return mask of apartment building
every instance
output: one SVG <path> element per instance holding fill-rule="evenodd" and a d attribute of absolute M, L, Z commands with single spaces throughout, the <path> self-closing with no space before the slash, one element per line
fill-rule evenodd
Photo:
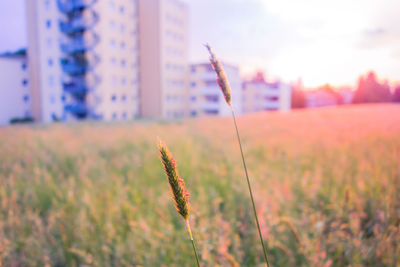
<path fill-rule="evenodd" d="M 132 119 L 139 116 L 139 57 L 138 0 L 51 0 L 35 1 L 27 0 L 28 48 L 28 59 L 30 63 L 30 78 L 32 90 L 32 100 L 33 116 L 36 121 L 49 122 L 55 119 L 68 120 L 82 119 L 123 120 Z"/>
<path fill-rule="evenodd" d="M 265 80 L 263 74 L 259 72 L 254 78 L 250 80 L 243 83 L 242 92 L 242 103 L 243 113 L 248 113 L 264 111 L 289 111 L 291 108 L 291 86 L 278 80 L 270 82 Z"/>
<path fill-rule="evenodd" d="M 9 124 L 13 120 L 21 120 L 31 118 L 31 94 L 28 76 L 28 68 L 26 54 L 26 50 L 21 50 L 15 53 L 8 53 L 0 55 L 0 73 L 1 77 L 0 82 L 0 126 Z"/>
<path fill-rule="evenodd" d="M 217 83 L 217 79 L 216 74 L 209 62 L 205 63 L 191 65 L 190 72 L 190 116 L 226 116 L 231 115 L 231 111 L 229 107 L 226 103 L 223 95 Z M 241 91 L 242 81 L 240 75 L 239 68 L 233 65 L 222 63 L 225 72 L 231 86 L 232 94 L 232 105 L 236 113 L 239 114 L 242 112 L 242 89 Z"/>
<path fill-rule="evenodd" d="M 188 6 L 179 0 L 139 0 L 139 43 L 140 51 L 139 55 L 140 61 L 140 81 L 141 113 L 143 117 L 158 118 L 173 118 L 182 117 L 188 114 L 188 36 Z"/>

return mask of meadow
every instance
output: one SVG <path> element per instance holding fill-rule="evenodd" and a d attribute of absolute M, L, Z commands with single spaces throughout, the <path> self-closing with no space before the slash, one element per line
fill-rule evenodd
<path fill-rule="evenodd" d="M 237 143 L 231 118 L 205 118 L 170 122 L 82 123 L 5 127 L 0 130 L 0 266 L 194 266 L 193 252 L 182 219 L 176 212 L 157 150 L 157 136 L 166 141 L 177 162 L 179 171 L 190 194 L 192 228 L 196 239 L 202 266 L 264 266 L 262 250 L 257 235 Z M 285 114 L 264 113 L 241 116 L 238 120 L 263 235 L 266 240 L 271 266 L 400 266 L 400 105 L 361 105 L 356 106 L 297 111 Z"/>

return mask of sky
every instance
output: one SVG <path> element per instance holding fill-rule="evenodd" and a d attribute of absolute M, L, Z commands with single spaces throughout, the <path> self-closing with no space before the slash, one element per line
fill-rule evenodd
<path fill-rule="evenodd" d="M 207 42 L 211 44 L 219 57 L 224 61 L 240 66 L 243 76 L 249 76 L 257 70 L 262 70 L 271 78 L 277 78 L 290 82 L 301 78 L 305 86 L 312 87 L 328 83 L 335 86 L 355 84 L 359 76 L 370 70 L 375 70 L 379 77 L 400 82 L 400 0 L 235 0 L 186 0 L 190 9 L 190 60 L 194 62 L 205 62 L 208 56 L 203 44 Z M 24 0 L 0 0 L 0 51 L 13 50 L 26 46 L 26 36 Z"/>

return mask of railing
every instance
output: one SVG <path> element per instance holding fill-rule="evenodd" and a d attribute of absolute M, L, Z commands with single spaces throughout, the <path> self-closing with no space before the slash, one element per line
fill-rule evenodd
<path fill-rule="evenodd" d="M 64 13 L 68 13 L 78 10 L 90 7 L 98 0 L 59 0 L 57 1 L 59 10 Z"/>
<path fill-rule="evenodd" d="M 92 17 L 88 18 L 84 17 L 76 17 L 68 21 L 60 21 L 59 27 L 62 32 L 68 35 L 76 32 L 80 32 L 91 29 L 97 23 L 99 19 L 97 14 L 94 12 L 92 12 Z"/>
<path fill-rule="evenodd" d="M 93 38 L 91 39 L 83 37 L 74 38 L 69 41 L 61 43 L 61 49 L 64 53 L 69 54 L 91 50 L 97 45 L 99 41 L 99 37 L 97 34 L 93 34 Z"/>
<path fill-rule="evenodd" d="M 100 19 L 92 7 L 98 0 L 58 0 L 59 11 L 65 14 L 64 19 L 59 22 L 60 31 L 64 34 L 65 41 L 61 43 L 60 47 L 61 51 L 65 54 L 65 58 L 61 60 L 61 67 L 64 74 L 63 90 L 71 96 L 64 107 L 65 111 L 72 114 L 75 118 L 82 119 L 88 117 L 96 118 L 96 114 L 93 111 L 93 104 L 86 101 L 88 93 L 94 91 L 100 80 L 93 71 L 100 60 L 94 51 L 96 46 L 99 42 L 99 37 L 93 29 Z"/>
<path fill-rule="evenodd" d="M 77 101 L 73 104 L 66 105 L 64 109 L 68 112 L 70 112 L 74 114 L 79 118 L 83 118 L 86 117 L 86 116 L 89 111 L 88 107 L 87 107 L 85 102 L 79 102 Z"/>

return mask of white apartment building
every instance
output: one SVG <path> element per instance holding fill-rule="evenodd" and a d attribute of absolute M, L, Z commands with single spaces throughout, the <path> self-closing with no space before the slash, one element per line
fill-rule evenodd
<path fill-rule="evenodd" d="M 178 0 L 139 0 L 139 42 L 140 52 L 139 56 L 140 60 L 140 81 L 141 113 L 143 117 L 164 118 L 173 118 L 182 117 L 188 114 L 188 46 L 188 26 L 189 22 L 188 17 L 188 8 L 186 4 Z"/>
<path fill-rule="evenodd" d="M 33 115 L 36 121 L 50 122 L 55 119 L 69 120 L 91 118 L 91 119 L 120 120 L 132 119 L 139 116 L 139 87 L 138 0 L 49 0 L 35 1 L 27 0 L 28 48 L 28 57 L 30 64 L 30 78 L 32 90 L 32 98 Z"/>
<path fill-rule="evenodd" d="M 228 116 L 232 114 L 230 108 L 227 104 L 217 82 L 217 76 L 210 63 L 195 64 L 191 65 L 190 76 L 190 116 Z M 240 75 L 239 68 L 233 65 L 222 63 L 225 72 L 230 84 L 232 92 L 232 105 L 236 113 L 238 114 L 242 113 L 242 89 L 241 91 L 242 81 Z"/>
<path fill-rule="evenodd" d="M 31 117 L 31 96 L 30 87 L 28 79 L 28 68 L 25 50 L 21 50 L 16 53 L 1 54 L 0 57 L 0 126 L 9 124 L 11 120 L 19 119 L 27 119 Z"/>
<path fill-rule="evenodd" d="M 264 78 L 262 73 L 258 73 L 255 78 L 249 81 L 244 81 L 242 89 L 242 103 L 243 113 L 248 113 L 264 111 L 273 111 L 273 110 L 285 112 L 291 110 L 291 87 L 289 84 L 283 83 L 279 81 L 267 82 Z"/>

